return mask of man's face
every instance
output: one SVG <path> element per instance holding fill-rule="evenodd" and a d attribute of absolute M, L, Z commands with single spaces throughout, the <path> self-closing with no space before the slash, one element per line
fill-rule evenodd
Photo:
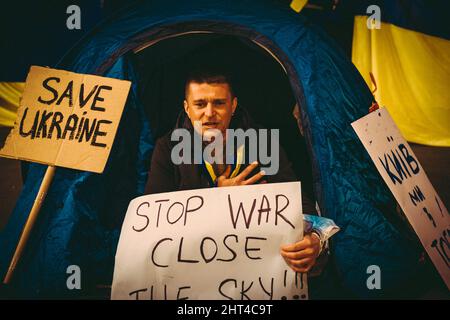
<path fill-rule="evenodd" d="M 184 107 L 194 127 L 194 122 L 197 121 L 201 122 L 202 126 L 202 132 L 197 132 L 203 136 L 209 136 L 208 130 L 217 129 L 222 132 L 223 137 L 226 137 L 226 130 L 229 126 L 232 117 L 237 105 L 237 98 L 232 96 L 229 85 L 226 83 L 199 83 L 191 82 L 188 86 Z"/>

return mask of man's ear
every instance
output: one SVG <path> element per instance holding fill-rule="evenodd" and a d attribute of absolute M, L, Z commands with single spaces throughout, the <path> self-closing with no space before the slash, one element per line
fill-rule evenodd
<path fill-rule="evenodd" d="M 237 103 L 238 103 L 237 97 L 234 97 L 232 103 L 232 113 L 234 114 L 237 107 Z"/>
<path fill-rule="evenodd" d="M 187 101 L 185 99 L 183 103 L 184 105 L 184 109 L 186 113 L 187 115 L 188 113 L 189 106 Z"/>

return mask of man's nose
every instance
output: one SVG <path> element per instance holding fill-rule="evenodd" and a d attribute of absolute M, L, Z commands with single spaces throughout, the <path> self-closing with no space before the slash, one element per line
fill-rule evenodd
<path fill-rule="evenodd" d="M 212 103 L 208 103 L 206 107 L 205 114 L 208 117 L 213 117 L 215 115 L 215 111 Z"/>

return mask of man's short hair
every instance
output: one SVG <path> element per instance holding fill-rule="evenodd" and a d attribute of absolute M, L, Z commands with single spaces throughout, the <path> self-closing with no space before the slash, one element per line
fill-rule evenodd
<path fill-rule="evenodd" d="M 185 97 L 187 97 L 188 89 L 190 83 L 196 83 L 200 84 L 204 83 L 211 84 L 222 84 L 227 83 L 230 89 L 231 96 L 234 97 L 234 93 L 233 88 L 231 76 L 225 71 L 218 68 L 197 68 L 190 72 L 186 79 L 185 86 Z"/>

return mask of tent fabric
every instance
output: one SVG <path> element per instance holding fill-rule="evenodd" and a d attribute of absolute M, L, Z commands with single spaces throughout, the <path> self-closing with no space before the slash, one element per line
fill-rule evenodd
<path fill-rule="evenodd" d="M 376 88 L 370 78 L 370 72 L 374 75 L 377 88 L 374 94 L 378 102 L 387 108 L 407 141 L 434 146 L 450 146 L 450 93 L 447 87 L 450 80 L 450 41 L 415 31 L 402 28 L 388 23 L 382 22 L 380 29 L 368 29 L 366 24 L 367 16 L 356 16 L 354 27 L 352 60 L 372 90 Z"/>
<path fill-rule="evenodd" d="M 280 8 L 274 1 L 210 1 L 198 0 L 186 2 L 158 1 L 136 3 L 104 21 L 68 53 L 58 67 L 80 73 L 90 73 L 131 80 L 133 84 L 104 174 L 97 174 L 58 168 L 23 262 L 15 278 L 20 294 L 39 297 L 80 295 L 84 292 L 66 290 L 66 269 L 69 263 L 80 265 L 86 287 L 111 282 L 115 250 L 122 220 L 129 200 L 142 193 L 154 140 L 138 96 L 139 85 L 130 59 L 131 51 L 148 42 L 170 34 L 202 29 L 245 37 L 266 44 L 283 64 L 288 73 L 293 91 L 301 110 L 303 128 L 314 171 L 316 196 L 323 215 L 334 220 L 342 229 L 332 240 L 333 262 L 337 270 L 337 282 L 353 295 L 364 297 L 387 296 L 406 283 L 411 283 L 418 270 L 417 264 L 418 252 L 396 226 L 394 201 L 350 125 L 355 120 L 365 115 L 372 101 L 372 95 L 356 69 L 337 47 L 304 18 L 288 8 Z M 0 243 L 2 248 L 0 270 L 5 270 L 22 226 L 32 204 L 44 172 L 43 165 L 30 164 L 23 191 L 8 225 L 1 236 Z M 383 272 L 383 290 L 367 290 L 367 269 L 371 265 L 378 265 Z"/>

